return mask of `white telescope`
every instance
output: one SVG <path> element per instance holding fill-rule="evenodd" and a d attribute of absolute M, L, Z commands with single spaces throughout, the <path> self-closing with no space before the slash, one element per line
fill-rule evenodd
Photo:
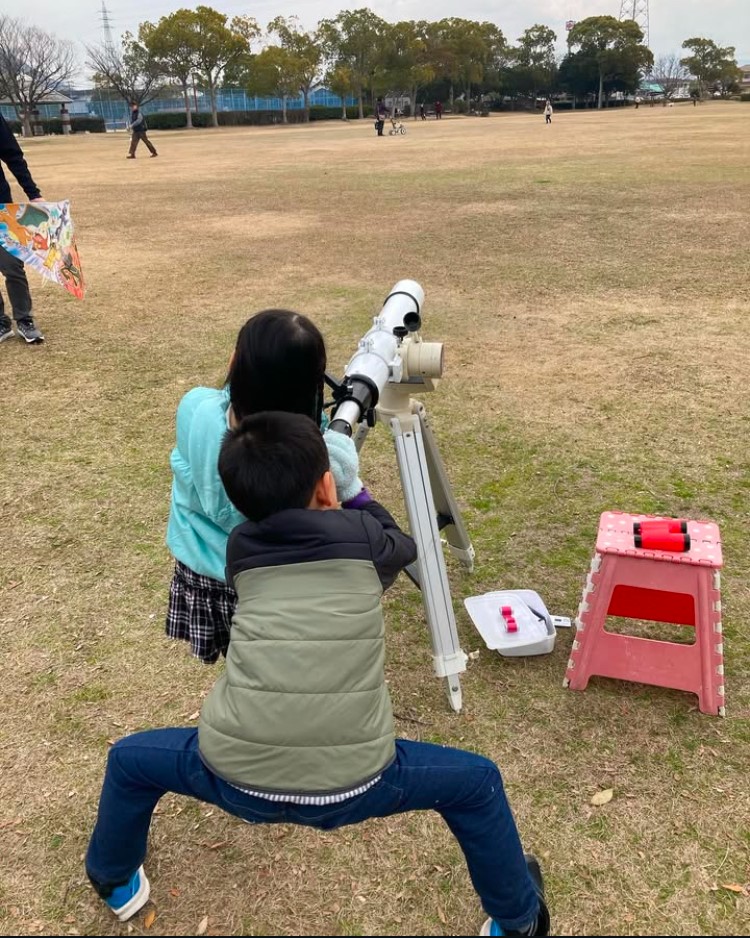
<path fill-rule="evenodd" d="M 387 384 L 423 383 L 424 379 L 436 379 L 442 375 L 443 359 L 443 347 L 441 343 L 423 343 L 417 334 L 421 325 L 421 312 L 424 301 L 424 291 L 415 280 L 401 280 L 393 287 L 369 331 L 360 339 L 357 350 L 346 366 L 344 378 L 339 386 L 334 388 L 335 406 L 332 413 L 331 429 L 349 435 L 364 418 L 369 420 Z"/>
<path fill-rule="evenodd" d="M 465 670 L 467 657 L 460 647 L 443 551 L 443 536 L 453 556 L 471 571 L 475 554 L 452 490 L 423 404 L 411 395 L 433 390 L 443 371 L 443 344 L 423 342 L 419 334 L 424 296 L 421 286 L 413 280 L 401 280 L 394 286 L 369 330 L 361 339 L 340 383 L 326 376 L 335 398 L 330 429 L 351 435 L 359 450 L 376 419 L 389 428 L 393 436 L 410 532 L 417 545 L 417 561 L 405 572 L 420 587 L 432 645 L 433 666 L 436 676 L 444 680 L 451 707 L 460 712 L 462 697 L 459 675 Z"/>

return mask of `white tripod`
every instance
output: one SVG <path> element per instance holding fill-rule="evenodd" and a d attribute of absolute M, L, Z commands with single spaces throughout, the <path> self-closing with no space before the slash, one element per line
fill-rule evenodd
<path fill-rule="evenodd" d="M 370 428 L 377 420 L 387 425 L 393 434 L 410 529 L 417 546 L 417 562 L 405 571 L 420 588 L 432 641 L 434 673 L 445 680 L 450 706 L 460 712 L 462 700 L 459 675 L 466 669 L 467 657 L 460 647 L 441 539 L 442 530 L 451 551 L 469 571 L 473 568 L 474 552 L 456 502 L 423 405 L 410 395 L 434 390 L 443 370 L 443 345 L 425 342 L 418 336 L 425 291 L 414 280 L 401 280 L 394 286 L 370 329 L 360 340 L 341 382 L 325 377 L 334 394 L 331 430 L 352 435 L 359 450 Z"/>
<path fill-rule="evenodd" d="M 441 531 L 452 553 L 468 571 L 472 571 L 475 553 L 452 491 L 423 403 L 410 397 L 413 389 L 434 390 L 430 379 L 385 385 L 374 413 L 378 420 L 389 427 L 393 435 L 410 531 L 417 545 L 418 559 L 406 572 L 421 589 L 428 627 L 431 635 L 435 675 L 445 679 L 450 706 L 457 712 L 463 707 L 459 675 L 466 669 L 467 656 L 460 647 L 441 539 Z M 362 422 L 356 431 L 355 441 L 359 450 L 369 430 L 367 423 Z"/>

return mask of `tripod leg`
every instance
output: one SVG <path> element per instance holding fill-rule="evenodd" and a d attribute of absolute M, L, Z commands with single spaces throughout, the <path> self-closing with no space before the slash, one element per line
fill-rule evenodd
<path fill-rule="evenodd" d="M 390 422 L 394 439 L 411 533 L 417 545 L 418 556 L 417 568 L 433 650 L 433 663 L 436 675 L 445 678 L 450 705 L 454 711 L 461 711 L 462 701 L 459 674 L 466 669 L 466 656 L 460 647 L 431 486 L 420 421 L 417 417 L 407 418 L 406 428 L 399 416 L 392 416 Z"/>
<path fill-rule="evenodd" d="M 418 401 L 413 401 L 412 406 L 420 421 L 430 480 L 438 517 L 438 525 L 447 542 L 451 552 L 470 573 L 473 569 L 475 554 L 469 535 L 464 523 L 442 460 L 424 405 Z"/>

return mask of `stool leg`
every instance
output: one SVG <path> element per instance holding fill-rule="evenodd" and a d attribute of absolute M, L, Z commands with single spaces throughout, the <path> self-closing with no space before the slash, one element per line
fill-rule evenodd
<path fill-rule="evenodd" d="M 576 623 L 576 633 L 563 686 L 576 690 L 583 690 L 587 687 L 591 673 L 590 669 L 591 657 L 600 635 L 604 628 L 612 590 L 613 567 L 609 557 L 595 554 L 584 590 Z"/>
<path fill-rule="evenodd" d="M 696 594 L 696 641 L 699 645 L 701 661 L 701 686 L 699 692 L 699 707 L 701 712 L 723 716 L 725 712 L 725 698 L 723 655 L 723 629 L 721 619 L 720 576 L 718 571 L 706 569 L 700 577 Z"/>

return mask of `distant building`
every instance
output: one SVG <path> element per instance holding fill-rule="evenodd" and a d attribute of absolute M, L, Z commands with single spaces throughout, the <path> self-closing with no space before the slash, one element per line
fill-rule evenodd
<path fill-rule="evenodd" d="M 750 87 L 750 64 L 746 64 L 739 67 L 742 74 L 740 81 L 740 85 L 744 88 Z"/>
<path fill-rule="evenodd" d="M 74 108 L 74 100 L 61 92 L 56 91 L 48 94 L 38 104 L 39 113 L 41 117 L 47 119 L 60 117 L 61 108 L 63 104 L 71 114 L 81 113 Z M 10 98 L 0 98 L 0 113 L 8 120 L 18 121 L 19 117 L 15 106 Z M 82 112 L 87 115 L 88 110 Z"/>

